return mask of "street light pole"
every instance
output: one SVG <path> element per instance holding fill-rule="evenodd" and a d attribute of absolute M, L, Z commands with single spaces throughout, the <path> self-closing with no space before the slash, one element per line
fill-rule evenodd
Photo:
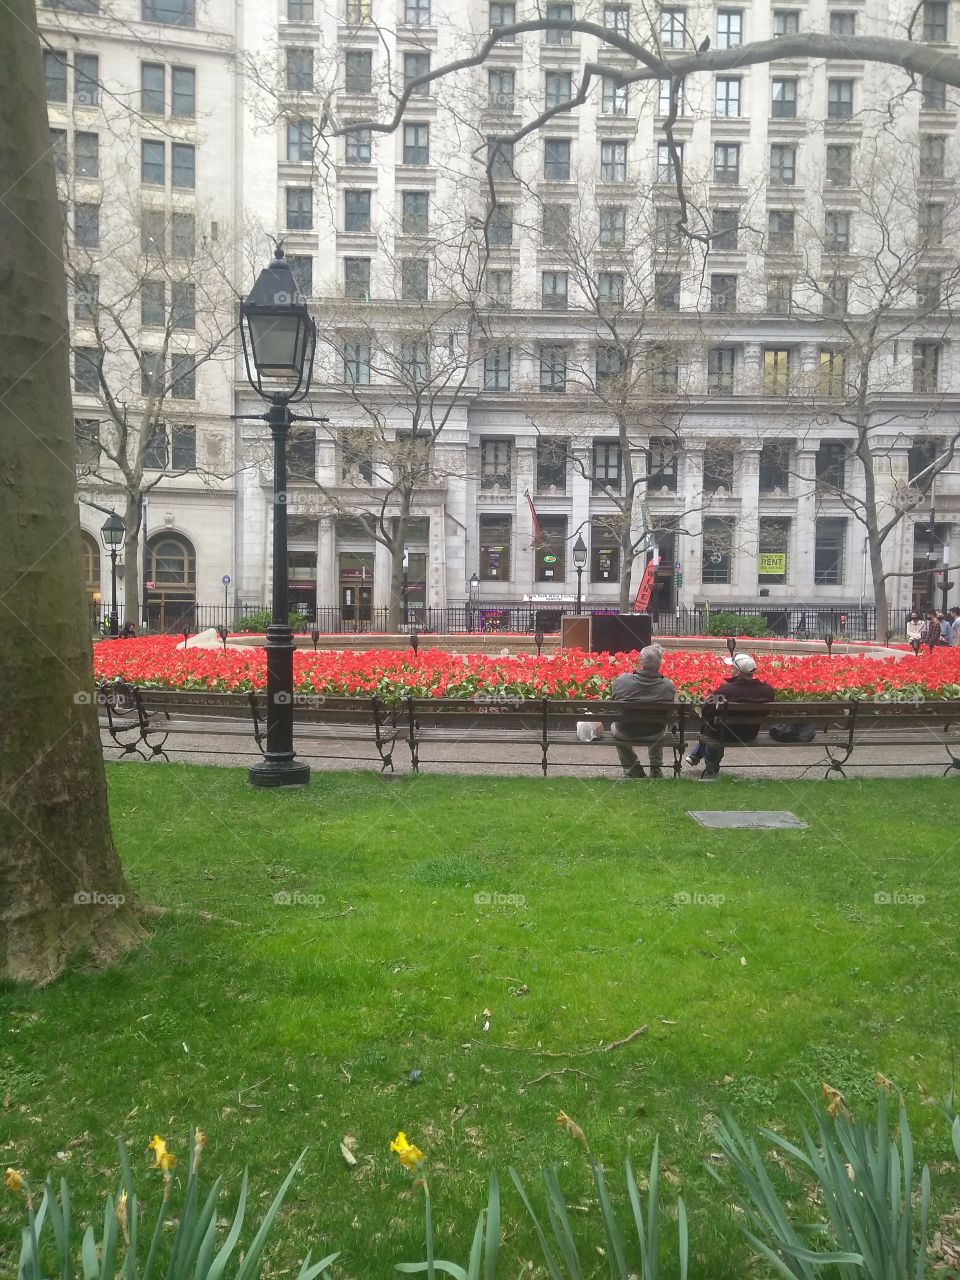
<path fill-rule="evenodd" d="M 109 551 L 111 560 L 111 609 L 109 620 L 111 638 L 119 638 L 119 622 L 117 600 L 117 553 L 125 535 L 125 526 L 122 520 L 114 511 L 108 517 L 101 529 L 101 536 L 104 547 Z"/>
<path fill-rule="evenodd" d="M 579 534 L 572 550 L 574 564 L 577 574 L 577 587 L 576 614 L 580 616 L 582 605 L 582 578 L 587 558 L 587 548 L 581 534 Z"/>
<path fill-rule="evenodd" d="M 476 618 L 476 610 L 478 602 L 480 581 L 476 572 L 474 572 L 469 579 L 468 610 L 469 615 L 468 622 L 468 630 L 475 630 Z"/>

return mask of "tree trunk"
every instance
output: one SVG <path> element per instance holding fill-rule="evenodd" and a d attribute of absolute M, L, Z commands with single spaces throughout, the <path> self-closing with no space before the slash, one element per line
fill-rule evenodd
<path fill-rule="evenodd" d="M 126 529 L 124 540 L 123 617 L 123 622 L 133 621 L 140 628 L 141 620 L 139 613 L 139 586 L 141 562 L 139 527 L 141 500 L 140 493 L 127 491 L 123 517 Z"/>
<path fill-rule="evenodd" d="M 85 951 L 104 962 L 143 936 L 111 837 L 101 746 L 94 703 L 89 622 L 83 588 L 81 545 L 76 498 L 76 460 L 69 378 L 66 297 L 57 196 L 49 139 L 40 49 L 33 0 L 10 0 L 0 8 L 0 167 L 6 190 L 0 205 L 0 352 L 0 546 L 0 687 L 3 691 L 0 737 L 0 978 L 44 982 L 58 975 L 71 953 Z"/>
<path fill-rule="evenodd" d="M 634 479 L 633 462 L 630 450 L 630 441 L 625 422 L 621 419 L 618 425 L 625 497 L 621 509 L 621 542 L 619 596 L 619 609 L 621 613 L 631 612 L 631 585 L 634 557 L 633 516 L 637 498 L 637 490 Z"/>
<path fill-rule="evenodd" d="M 404 579 L 403 561 L 406 532 L 407 516 L 405 512 L 393 521 L 393 545 L 391 549 L 391 569 L 387 629 L 390 634 L 398 634 L 401 626 Z"/>
<path fill-rule="evenodd" d="M 880 517 L 878 509 L 874 461 L 866 426 L 866 412 L 864 404 L 865 393 L 862 389 L 858 409 L 858 436 L 862 446 L 858 450 L 864 473 L 864 522 L 867 538 L 875 607 L 875 639 L 886 644 L 889 632 L 889 619 L 885 576 L 882 555 L 882 540 L 879 533 Z"/>

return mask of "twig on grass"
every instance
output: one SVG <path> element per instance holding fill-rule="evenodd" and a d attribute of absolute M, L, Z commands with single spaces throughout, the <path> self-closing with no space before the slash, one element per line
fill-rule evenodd
<path fill-rule="evenodd" d="M 318 917 L 319 920 L 330 920 L 344 917 L 356 911 L 356 907 L 348 906 L 344 911 L 337 913 L 330 913 L 326 915 Z M 319 940 L 324 935 L 316 935 L 299 944 L 293 949 L 299 949 L 303 947 Z"/>
<path fill-rule="evenodd" d="M 589 1056 L 598 1053 L 607 1053 L 622 1047 L 648 1032 L 648 1025 L 644 1024 L 621 1039 L 613 1041 L 608 1044 L 586 1049 L 563 1051 L 554 1051 L 515 1045 L 503 1044 L 490 1045 L 491 1048 L 528 1053 L 535 1056 L 552 1058 Z"/>
<path fill-rule="evenodd" d="M 585 1077 L 590 1079 L 596 1081 L 597 1077 L 587 1072 L 571 1067 L 562 1067 L 558 1069 L 545 1072 L 532 1080 L 524 1083 L 521 1087 L 525 1089 L 533 1086 L 549 1078 L 558 1078 L 563 1075 L 568 1074 L 573 1074 Z"/>

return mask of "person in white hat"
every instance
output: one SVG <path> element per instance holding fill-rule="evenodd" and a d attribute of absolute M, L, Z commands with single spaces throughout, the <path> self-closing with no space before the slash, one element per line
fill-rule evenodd
<path fill-rule="evenodd" d="M 716 724 L 717 709 L 728 703 L 747 703 L 768 704 L 775 699 L 775 689 L 768 683 L 756 678 L 757 663 L 750 654 L 738 653 L 724 660 L 731 672 L 708 697 L 702 710 L 701 743 L 696 752 L 687 757 L 688 763 L 696 763 L 700 756 L 705 760 L 705 768 L 701 780 L 709 780 L 717 776 L 726 745 L 731 743 L 746 744 L 755 740 L 761 728 L 763 715 L 759 713 L 755 723 L 751 721 L 737 725 L 735 729 Z"/>

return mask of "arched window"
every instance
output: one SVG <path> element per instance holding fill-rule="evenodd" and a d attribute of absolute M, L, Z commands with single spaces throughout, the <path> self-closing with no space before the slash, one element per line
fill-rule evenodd
<path fill-rule="evenodd" d="M 194 550 L 188 541 L 178 536 L 163 535 L 150 544 L 150 578 L 155 584 L 158 591 L 174 589 L 191 589 L 195 587 L 196 575 L 196 563 Z"/>
<path fill-rule="evenodd" d="M 81 530 L 81 539 L 83 552 L 84 580 L 86 591 L 92 597 L 100 591 L 101 577 L 100 547 L 90 533 Z"/>

